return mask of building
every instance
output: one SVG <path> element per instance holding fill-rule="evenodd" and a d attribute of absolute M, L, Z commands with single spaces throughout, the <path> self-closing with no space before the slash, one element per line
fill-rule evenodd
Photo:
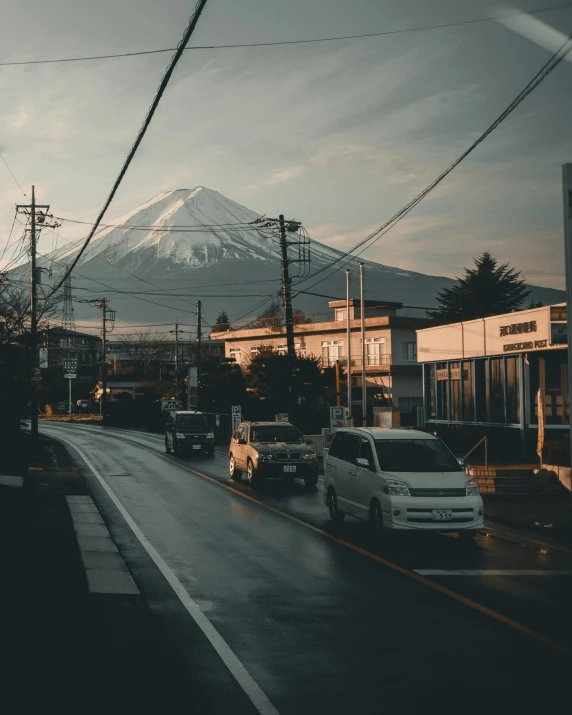
<path fill-rule="evenodd" d="M 417 425 L 417 412 L 422 407 L 422 391 L 421 368 L 416 359 L 416 329 L 430 325 L 432 321 L 426 309 L 405 307 L 402 303 L 365 301 L 366 374 L 369 424 L 382 418 L 373 416 L 381 414 L 381 409 L 400 414 L 401 425 Z M 335 368 L 337 363 L 345 370 L 347 363 L 347 305 L 345 300 L 329 302 L 330 313 L 319 320 L 308 318 L 295 324 L 295 348 L 298 355 L 319 357 L 323 368 Z M 287 351 L 285 327 L 271 324 L 212 334 L 215 340 L 225 340 L 225 358 L 233 359 L 246 369 L 251 359 L 263 347 L 270 347 L 285 355 Z M 350 304 L 352 385 L 356 388 L 353 392 L 352 407 L 355 422 L 361 424 L 361 326 L 360 301 L 351 299 Z M 347 405 L 347 390 L 341 389 L 341 402 Z"/>
<path fill-rule="evenodd" d="M 101 359 L 101 338 L 97 335 L 91 335 L 87 333 L 79 333 L 74 330 L 68 330 L 64 328 L 55 327 L 42 330 L 38 338 L 39 347 L 39 364 L 41 368 L 62 367 L 64 358 L 76 358 L 78 367 L 78 375 L 89 375 L 94 374 Z"/>
<path fill-rule="evenodd" d="M 106 393 L 112 400 L 121 394 L 126 394 L 133 398 L 141 394 L 140 389 L 140 383 L 135 381 L 116 381 L 112 380 L 107 382 L 106 389 Z M 103 393 L 103 386 L 101 381 L 99 381 L 96 386 L 94 393 L 94 399 L 99 402 Z"/>
<path fill-rule="evenodd" d="M 567 382 L 567 356 L 566 303 L 469 321 L 417 330 L 418 360 L 423 364 L 424 416 L 427 423 L 435 426 L 438 431 L 454 435 L 450 428 L 462 426 L 471 440 L 488 435 L 493 450 L 500 457 L 533 457 L 537 446 L 539 405 L 544 417 L 545 438 L 547 442 L 556 439 L 569 430 L 569 388 Z"/>
<path fill-rule="evenodd" d="M 175 340 L 156 339 L 140 340 L 133 339 L 107 340 L 106 355 L 108 366 L 108 376 L 133 376 L 143 379 L 163 380 L 173 376 L 175 371 Z M 201 355 L 203 360 L 224 357 L 224 345 L 223 341 L 205 340 L 201 342 Z M 179 340 L 179 363 L 181 367 L 187 365 L 194 360 L 197 353 L 197 341 Z"/>

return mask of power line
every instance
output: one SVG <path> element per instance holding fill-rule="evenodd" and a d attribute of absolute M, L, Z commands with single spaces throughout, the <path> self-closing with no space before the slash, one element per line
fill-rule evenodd
<path fill-rule="evenodd" d="M 480 145 L 563 60 L 572 48 L 572 34 L 543 66 L 526 86 L 490 126 L 456 160 L 420 193 L 390 219 L 348 251 L 341 253 L 339 257 L 313 274 L 297 282 L 298 285 L 330 269 L 344 259 L 349 257 L 345 264 L 334 271 L 339 270 L 363 253 L 407 215 L 449 175 L 460 163 Z M 330 276 L 326 276 L 308 287 L 314 287 Z M 361 246 L 366 246 L 358 253 L 352 256 Z"/>
<path fill-rule="evenodd" d="M 16 221 L 17 216 L 17 212 L 16 211 L 14 217 L 13 221 L 7 241 L 2 252 L 2 254 L 0 257 L 0 264 L 4 258 L 6 252 L 9 247 L 12 234 Z"/>
<path fill-rule="evenodd" d="M 517 12 L 488 17 L 476 18 L 460 21 L 377 32 L 338 36 L 293 40 L 201 46 L 187 47 L 183 51 L 190 51 L 281 46 L 330 42 L 335 41 L 359 39 L 420 32 L 490 22 L 501 19 L 525 15 L 539 14 L 571 7 L 572 3 L 565 3 L 545 8 L 532 9 L 526 12 Z M 52 59 L 0 62 L 0 66 L 20 66 L 41 64 L 68 63 L 97 60 L 123 58 L 164 53 L 173 51 L 177 48 L 164 48 L 160 49 L 101 55 Z"/>
<path fill-rule="evenodd" d="M 2 153 L 0 153 L 0 158 L 1 158 L 12 177 L 20 190 L 27 199 L 27 196 L 7 162 Z"/>
<path fill-rule="evenodd" d="M 131 149 L 105 203 L 85 242 L 62 279 L 49 294 L 48 298 L 60 289 L 77 264 L 90 242 L 113 199 L 145 135 L 177 64 L 181 57 L 185 47 L 193 33 L 207 0 L 198 0 L 193 14 L 190 19 L 189 23 L 173 57 L 162 79 L 154 99 Z"/>

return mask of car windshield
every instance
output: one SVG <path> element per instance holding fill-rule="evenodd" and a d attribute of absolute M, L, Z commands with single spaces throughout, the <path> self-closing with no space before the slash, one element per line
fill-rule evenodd
<path fill-rule="evenodd" d="M 460 464 L 446 446 L 440 441 L 436 439 L 383 439 L 375 441 L 376 449 L 380 466 L 383 471 L 400 472 L 455 472 L 462 471 Z"/>
<path fill-rule="evenodd" d="M 177 428 L 203 429 L 208 428 L 208 424 L 206 418 L 202 415 L 178 415 L 176 418 L 176 424 Z"/>
<path fill-rule="evenodd" d="M 273 443 L 282 442 L 293 443 L 300 444 L 304 442 L 304 438 L 297 428 L 293 426 L 279 425 L 281 426 L 259 426 L 251 428 L 251 442 Z"/>

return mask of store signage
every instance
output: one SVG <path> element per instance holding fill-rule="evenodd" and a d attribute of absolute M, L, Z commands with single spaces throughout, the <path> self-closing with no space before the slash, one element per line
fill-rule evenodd
<path fill-rule="evenodd" d="M 500 337 L 504 337 L 510 335 L 514 335 L 533 332 L 537 332 L 537 324 L 536 320 L 521 323 L 517 323 L 505 326 L 499 326 L 500 333 Z"/>
<path fill-rule="evenodd" d="M 542 349 L 548 347 L 548 339 L 531 341 L 524 342 L 507 344 L 503 346 L 504 352 L 519 352 L 536 349 Z"/>
<path fill-rule="evenodd" d="M 551 345 L 567 345 L 567 323 L 551 323 Z"/>
<path fill-rule="evenodd" d="M 450 380 L 461 380 L 461 368 L 450 368 L 450 372 L 446 369 L 440 369 L 436 370 L 436 376 L 438 381 L 446 381 L 449 377 L 450 373 Z M 467 371 L 465 370 L 463 375 L 464 379 L 467 379 Z"/>

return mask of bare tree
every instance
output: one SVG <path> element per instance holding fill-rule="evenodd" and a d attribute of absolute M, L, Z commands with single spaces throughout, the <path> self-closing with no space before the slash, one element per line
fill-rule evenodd
<path fill-rule="evenodd" d="M 167 333 L 153 333 L 149 329 L 143 330 L 135 331 L 123 335 L 119 338 L 123 343 L 125 351 L 130 357 L 134 364 L 135 373 L 146 379 L 149 377 L 149 371 L 154 366 L 157 373 L 161 363 L 169 359 L 173 353 L 174 346 Z"/>
<path fill-rule="evenodd" d="M 18 336 L 24 335 L 30 331 L 30 298 L 29 289 L 21 284 L 17 285 L 9 280 L 0 281 L 0 321 L 4 322 L 4 338 L 9 340 Z M 48 321 L 53 319 L 61 313 L 63 295 L 58 293 L 46 301 L 39 295 L 38 306 L 38 329 L 43 330 L 47 325 Z"/>

